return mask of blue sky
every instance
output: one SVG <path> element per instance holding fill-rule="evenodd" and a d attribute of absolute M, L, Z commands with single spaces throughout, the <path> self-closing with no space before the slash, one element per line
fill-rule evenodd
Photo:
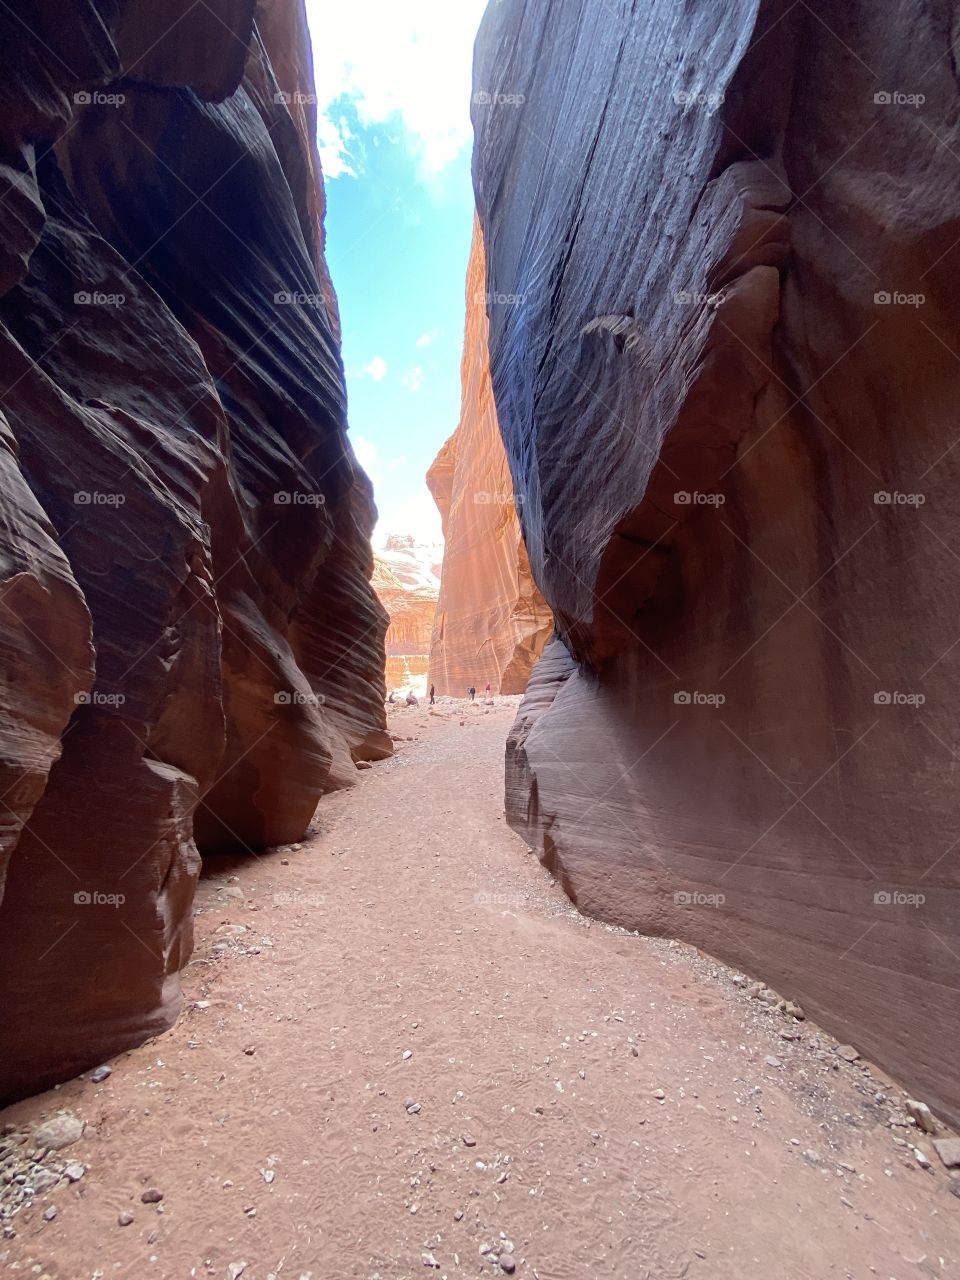
<path fill-rule="evenodd" d="M 469 112 L 472 46 L 486 0 L 357 0 L 345 7 L 306 0 L 312 28 L 320 119 L 318 133 L 327 191 L 327 258 L 340 302 L 352 441 L 359 458 L 374 481 L 380 517 L 375 546 L 389 533 L 409 533 L 426 542 L 440 537 L 440 520 L 423 480 L 426 470 L 459 418 L 465 277 L 473 220 Z"/>

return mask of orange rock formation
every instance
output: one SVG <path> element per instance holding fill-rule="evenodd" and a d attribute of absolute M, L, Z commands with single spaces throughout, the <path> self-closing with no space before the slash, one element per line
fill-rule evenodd
<path fill-rule="evenodd" d="M 488 681 L 497 693 L 523 693 L 532 668 L 553 631 L 552 613 L 532 580 L 514 498 L 513 486 L 500 434 L 490 378 L 484 244 L 477 224 L 467 273 L 465 341 L 462 362 L 462 408 L 459 426 L 440 451 L 426 478 L 441 514 L 445 540 L 443 570 L 430 651 L 430 678 L 441 694 L 461 696 L 471 684 L 481 690 Z"/>
<path fill-rule="evenodd" d="M 426 693 L 431 636 L 438 598 L 441 549 L 439 545 L 418 544 L 411 536 L 390 535 L 383 551 L 375 555 L 373 586 L 390 619 L 385 641 L 386 655 L 386 683 L 388 690 L 410 689 L 419 694 Z"/>

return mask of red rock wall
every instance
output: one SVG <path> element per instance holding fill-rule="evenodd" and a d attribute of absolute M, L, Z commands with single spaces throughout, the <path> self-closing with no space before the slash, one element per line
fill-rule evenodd
<path fill-rule="evenodd" d="M 477 44 L 474 173 L 492 291 L 524 298 L 521 306 L 490 308 L 492 381 L 534 574 L 554 610 L 560 637 L 538 664 L 507 749 L 508 817 L 539 850 L 583 910 L 644 931 L 685 938 L 764 978 L 956 1120 L 960 1117 L 960 1067 L 947 1048 L 960 1019 L 960 861 L 955 780 L 960 470 L 955 408 L 960 382 L 957 185 L 958 97 L 950 6 L 823 0 L 811 5 L 739 0 L 724 6 L 669 0 L 628 13 L 582 0 L 507 0 L 489 9 Z"/>
<path fill-rule="evenodd" d="M 389 619 L 385 642 L 386 662 L 386 684 L 388 691 L 412 690 L 417 694 L 426 692 L 431 637 L 438 596 L 438 579 L 434 565 L 423 559 L 425 555 L 432 561 L 432 547 L 418 547 L 412 537 L 391 536 L 382 554 L 375 555 L 373 585 Z"/>
<path fill-rule="evenodd" d="M 6 875 L 0 910 L 0 1099 L 43 1088 L 168 1026 L 180 1006 L 178 971 L 190 953 L 190 908 L 201 849 L 258 849 L 302 835 L 323 792 L 351 780 L 355 759 L 388 752 L 382 705 L 384 615 L 370 587 L 371 490 L 348 445 L 335 301 L 322 256 L 322 193 L 312 136 L 310 55 L 301 0 L 222 0 L 194 7 L 185 0 L 52 0 L 25 19 L 0 11 L 0 131 L 3 137 L 0 275 L 0 584 L 2 683 L 0 864 Z"/>
<path fill-rule="evenodd" d="M 463 697 L 468 686 L 483 689 L 489 681 L 495 693 L 514 694 L 523 692 L 532 668 L 553 630 L 551 613 L 532 578 L 517 516 L 513 485 L 498 427 L 490 377 L 484 250 L 481 230 L 476 226 L 467 275 L 465 336 L 462 363 L 462 406 L 460 423 L 432 465 L 426 479 L 442 516 L 445 544 L 441 584 L 430 654 L 430 678 L 440 694 Z"/>

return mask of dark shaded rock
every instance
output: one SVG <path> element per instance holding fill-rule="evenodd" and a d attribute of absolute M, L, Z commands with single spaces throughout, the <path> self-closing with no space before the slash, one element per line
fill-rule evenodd
<path fill-rule="evenodd" d="M 788 0 L 739 0 L 723 8 L 680 0 L 623 9 L 568 0 L 509 1 L 489 7 L 476 48 L 474 177 L 488 260 L 489 305 L 492 382 L 533 574 L 554 612 L 559 635 L 537 667 L 507 749 L 508 816 L 587 913 L 702 946 L 796 997 L 809 1015 L 909 1082 L 943 1115 L 960 1119 L 960 1067 L 943 1049 L 943 1029 L 960 1019 L 956 966 L 960 893 L 955 824 L 956 572 L 960 464 L 953 407 L 960 377 L 956 172 L 958 97 L 947 12 L 846 0 L 791 7 Z"/>
<path fill-rule="evenodd" d="M 5 11 L 0 19 L 0 133 L 3 143 L 0 275 L 0 636 L 6 679 L 0 690 L 1 867 L 9 860 L 0 912 L 0 1099 L 39 1089 L 110 1057 L 169 1025 L 180 1007 L 178 972 L 192 948 L 190 909 L 201 850 L 254 850 L 299 839 L 323 793 L 356 780 L 355 762 L 389 754 L 382 704 L 384 614 L 370 588 L 372 492 L 347 443 L 338 315 L 323 256 L 321 181 L 306 102 L 314 96 L 302 0 L 222 0 L 192 8 L 186 0 L 54 3 L 37 16 L 36 40 Z"/>

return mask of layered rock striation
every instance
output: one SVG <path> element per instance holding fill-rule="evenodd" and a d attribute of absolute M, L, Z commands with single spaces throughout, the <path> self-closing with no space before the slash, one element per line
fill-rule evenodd
<path fill-rule="evenodd" d="M 439 544 L 419 543 L 410 535 L 389 535 L 382 550 L 375 554 L 373 585 L 389 619 L 385 643 L 387 689 L 394 692 L 426 693 L 431 637 L 439 590 L 442 548 Z"/>
<path fill-rule="evenodd" d="M 465 340 L 462 361 L 462 408 L 459 426 L 437 456 L 426 479 L 440 512 L 444 534 L 444 559 L 430 654 L 430 679 L 441 694 L 462 697 L 469 686 L 482 690 L 488 682 L 495 693 L 522 694 L 534 664 L 553 631 L 551 611 L 533 581 L 517 515 L 514 488 L 499 431 L 490 377 L 484 247 L 481 229 L 476 225 L 467 275 Z"/>
<path fill-rule="evenodd" d="M 6 876 L 0 908 L 0 1099 L 58 1081 L 170 1024 L 180 1004 L 178 973 L 191 949 L 190 910 L 200 851 L 258 849 L 302 835 L 323 792 L 351 780 L 357 760 L 389 752 L 383 716 L 383 611 L 370 588 L 372 492 L 348 445 L 336 301 L 325 266 L 310 50 L 301 0 L 52 1 L 25 14 L 0 13 L 2 173 L 0 279 L 0 642 L 4 675 L 0 724 L 0 864 Z"/>
<path fill-rule="evenodd" d="M 538 849 L 582 909 L 646 932 L 682 937 L 760 976 L 914 1087 L 949 1118 L 960 1119 L 960 1070 L 947 1049 L 960 1015 L 960 866 L 955 817 L 960 459 L 954 409 L 960 378 L 957 212 L 958 93 L 948 9 L 830 0 L 795 7 L 781 0 L 737 0 L 725 8 L 673 0 L 631 12 L 578 0 L 506 1 L 487 10 L 475 59 L 475 189 L 487 247 L 492 382 L 533 574 L 554 612 L 559 636 L 539 662 L 507 748 L 508 818 Z"/>

